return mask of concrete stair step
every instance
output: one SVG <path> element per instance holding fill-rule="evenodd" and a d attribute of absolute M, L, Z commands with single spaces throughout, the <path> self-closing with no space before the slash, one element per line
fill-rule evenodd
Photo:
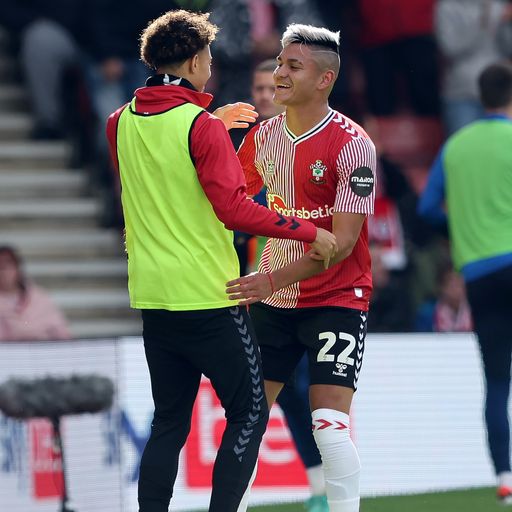
<path fill-rule="evenodd" d="M 86 289 L 85 288 L 72 290 L 60 289 L 48 290 L 53 299 L 57 305 L 67 311 L 78 311 L 95 310 L 99 308 L 103 310 L 128 310 L 129 306 L 129 301 L 128 292 L 126 288 L 104 290 Z"/>
<path fill-rule="evenodd" d="M 140 319 L 134 318 L 127 319 L 125 318 L 113 318 L 111 319 L 103 319 L 77 320 L 70 322 L 71 331 L 74 337 L 83 339 L 92 338 L 101 338 L 131 336 L 142 336 L 142 323 Z"/>
<path fill-rule="evenodd" d="M 3 199 L 0 203 L 0 225 L 8 226 L 12 229 L 16 227 L 34 227 L 51 226 L 56 228 L 60 225 L 94 226 L 102 212 L 101 202 L 94 198 L 59 198 L 55 199 L 36 199 L 20 201 L 19 199 Z"/>
<path fill-rule="evenodd" d="M 55 260 L 44 260 L 28 261 L 26 265 L 27 273 L 35 282 L 47 289 L 55 288 L 66 289 L 76 289 L 84 286 L 98 290 L 109 288 L 127 288 L 127 264 L 122 258 L 115 259 L 92 259 L 83 261 Z"/>
<path fill-rule="evenodd" d="M 22 86 L 14 84 L 10 84 L 6 85 L 0 85 L 0 111 L 5 112 L 28 112 L 30 109 L 30 103 L 26 92 Z"/>
<path fill-rule="evenodd" d="M 0 140 L 4 141 L 9 140 L 27 139 L 33 127 L 33 119 L 31 115 L 25 113 L 11 112 L 2 112 L 0 119 Z M 1 82 L 2 68 L 2 60 L 0 57 L 0 80 Z"/>
<path fill-rule="evenodd" d="M 87 190 L 88 179 L 84 172 L 63 170 L 59 171 L 37 172 L 38 171 L 22 172 L 11 171 L 10 173 L 0 172 L 0 198 L 54 198 L 76 196 L 81 196 L 85 194 Z"/>
<path fill-rule="evenodd" d="M 136 314 L 135 310 L 130 309 L 128 292 L 126 287 L 103 289 L 98 289 L 81 287 L 72 289 L 61 288 L 47 290 L 53 300 L 62 310 L 66 317 L 70 321 L 81 320 L 116 318 L 133 318 Z"/>
<path fill-rule="evenodd" d="M 0 142 L 0 168 L 7 169 L 17 169 L 23 167 L 28 167 L 32 169 L 47 168 L 66 168 L 71 158 L 71 147 L 67 142 L 61 141 L 10 141 L 5 142 Z"/>
<path fill-rule="evenodd" d="M 127 272 L 126 261 L 118 258 L 116 259 L 92 259 L 84 261 L 70 261 L 46 260 L 28 261 L 26 267 L 30 275 L 39 278 L 49 276 L 53 276 L 57 277 L 64 276 L 102 277 L 116 276 L 119 277 L 127 277 Z"/>
<path fill-rule="evenodd" d="M 123 242 L 120 234 L 117 230 L 63 229 L 61 225 L 60 229 L 50 230 L 46 229 L 28 230 L 14 230 L 10 231 L 3 229 L 0 233 L 0 243 L 11 245 L 19 249 L 24 258 L 31 260 L 50 258 L 56 259 L 65 257 L 71 259 L 78 258 L 82 261 L 102 257 L 123 256 Z"/>

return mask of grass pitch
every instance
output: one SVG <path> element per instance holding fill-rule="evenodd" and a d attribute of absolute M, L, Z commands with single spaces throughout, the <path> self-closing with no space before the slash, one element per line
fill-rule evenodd
<path fill-rule="evenodd" d="M 499 512 L 512 511 L 512 506 L 504 506 L 498 503 L 495 496 L 495 488 L 483 488 L 439 493 L 401 496 L 393 496 L 363 499 L 361 505 L 361 512 Z M 256 507 L 250 507 L 249 512 L 300 512 L 305 510 L 301 503 Z"/>

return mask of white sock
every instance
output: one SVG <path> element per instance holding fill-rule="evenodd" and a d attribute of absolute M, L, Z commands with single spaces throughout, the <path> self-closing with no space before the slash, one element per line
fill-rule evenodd
<path fill-rule="evenodd" d="M 502 472 L 498 474 L 498 486 L 503 486 L 507 487 L 512 488 L 512 472 L 506 471 L 508 472 Z"/>
<path fill-rule="evenodd" d="M 325 479 L 326 491 L 330 512 L 358 512 L 360 499 L 359 488 L 360 461 L 355 447 L 350 437 L 349 416 L 342 412 L 330 409 L 317 409 L 312 412 L 313 428 L 313 434 L 322 458 Z"/>
<path fill-rule="evenodd" d="M 312 496 L 325 495 L 326 491 L 325 486 L 325 481 L 323 468 L 321 464 L 319 465 L 307 468 L 306 469 L 307 476 L 311 491 Z"/>

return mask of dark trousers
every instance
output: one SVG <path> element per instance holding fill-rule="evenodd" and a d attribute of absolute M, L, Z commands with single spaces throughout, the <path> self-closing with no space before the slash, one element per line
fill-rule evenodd
<path fill-rule="evenodd" d="M 209 378 L 226 412 L 227 423 L 213 469 L 212 491 L 209 512 L 236 512 L 247 487 L 255 466 L 260 443 L 268 420 L 268 408 L 264 394 L 260 355 L 251 323 L 245 308 L 236 307 L 211 310 L 175 312 L 160 310 L 142 310 L 144 346 L 150 374 L 155 410 L 150 437 L 141 459 L 138 493 L 140 512 L 167 512 L 178 468 L 178 457 L 190 430 L 192 409 L 199 387 L 202 373 Z"/>
<path fill-rule="evenodd" d="M 508 403 L 510 383 L 512 340 L 511 318 L 512 314 L 512 265 L 467 283 L 467 290 L 482 358 L 486 385 L 485 418 L 487 430 L 489 449 L 496 473 L 510 470 L 510 433 L 508 415 Z"/>
<path fill-rule="evenodd" d="M 311 426 L 311 413 L 309 401 L 309 378 L 308 361 L 307 356 L 303 356 L 296 369 L 294 381 L 286 384 L 283 388 L 278 397 L 277 402 L 282 409 L 297 450 L 306 469 L 320 465 L 322 463 L 320 454 L 313 436 Z"/>

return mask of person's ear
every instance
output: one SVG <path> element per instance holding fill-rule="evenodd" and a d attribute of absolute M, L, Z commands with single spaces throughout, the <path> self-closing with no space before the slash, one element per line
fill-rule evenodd
<path fill-rule="evenodd" d="M 336 78 L 335 72 L 332 70 L 328 70 L 321 74 L 321 76 L 318 85 L 319 90 L 323 90 L 332 86 Z"/>
<path fill-rule="evenodd" d="M 199 65 L 199 56 L 198 54 L 194 54 L 189 60 L 189 72 L 193 75 L 196 71 Z"/>

